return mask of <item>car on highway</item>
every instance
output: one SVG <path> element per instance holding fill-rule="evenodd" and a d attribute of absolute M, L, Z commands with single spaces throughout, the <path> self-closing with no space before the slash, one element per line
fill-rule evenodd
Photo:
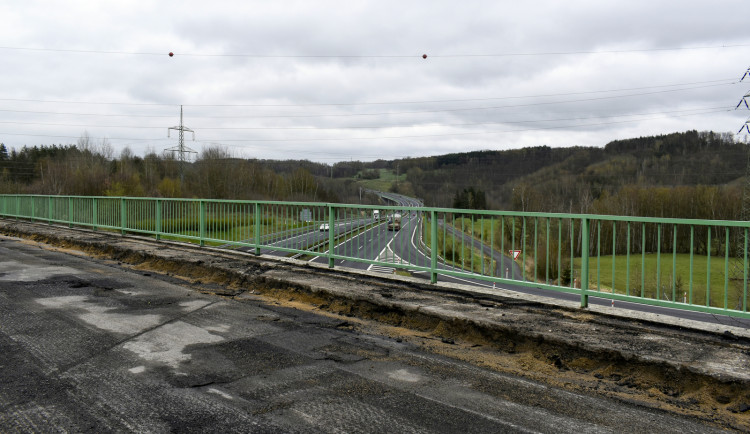
<path fill-rule="evenodd" d="M 320 232 L 324 232 L 329 230 L 329 223 L 323 223 L 322 225 L 321 223 L 319 230 Z"/>

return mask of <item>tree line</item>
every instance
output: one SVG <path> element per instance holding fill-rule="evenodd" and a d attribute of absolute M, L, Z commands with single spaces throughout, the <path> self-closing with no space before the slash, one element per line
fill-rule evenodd
<path fill-rule="evenodd" d="M 402 176 L 389 190 L 422 199 L 427 206 L 479 209 L 737 220 L 742 218 L 741 200 L 748 158 L 747 145 L 729 133 L 687 131 L 679 133 L 614 141 L 603 147 L 558 147 L 540 146 L 500 151 L 476 151 L 435 156 L 366 162 L 348 161 L 326 164 L 304 160 L 268 160 L 235 158 L 223 147 L 214 146 L 204 149 L 195 160 L 184 165 L 172 155 L 161 155 L 151 151 L 141 157 L 124 147 L 117 156 L 107 141 L 95 142 L 84 133 L 75 144 L 26 147 L 16 150 L 0 145 L 0 192 L 9 193 L 140 196 L 307 201 L 360 203 L 360 181 L 379 178 L 381 170 L 389 170 Z M 375 203 L 377 198 L 362 196 L 365 203 Z"/>
<path fill-rule="evenodd" d="M 149 152 L 144 156 L 135 155 L 127 146 L 117 156 L 108 141 L 95 142 L 84 133 L 75 145 L 27 146 L 15 150 L 0 144 L 0 194 L 39 194 L 64 195 L 192 198 L 337 202 L 359 203 L 359 190 L 354 178 L 341 176 L 342 172 L 352 173 L 350 162 L 331 166 L 307 161 L 282 161 L 234 158 L 226 149 L 219 146 L 209 146 L 199 153 L 195 161 L 183 163 L 173 155 Z"/>

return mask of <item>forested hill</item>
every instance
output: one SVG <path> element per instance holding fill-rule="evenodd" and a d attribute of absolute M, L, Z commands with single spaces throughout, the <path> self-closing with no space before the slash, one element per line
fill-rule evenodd
<path fill-rule="evenodd" d="M 171 156 L 149 154 L 141 158 L 125 147 L 117 157 L 109 143 L 94 143 L 85 135 L 74 145 L 23 147 L 9 150 L 0 142 L 0 193 L 16 193 L 216 198 L 376 203 L 377 197 L 362 194 L 361 187 L 387 189 L 423 199 L 427 206 L 551 212 L 564 212 L 698 218 L 740 219 L 742 188 L 748 159 L 747 146 L 729 133 L 687 132 L 614 141 L 602 147 L 577 147 L 555 148 L 540 146 L 501 151 L 480 151 L 386 161 L 380 160 L 372 162 L 344 161 L 332 165 L 304 160 L 284 161 L 235 158 L 219 146 L 205 148 L 196 160 L 183 166 Z"/>
<path fill-rule="evenodd" d="M 595 147 L 552 148 L 545 146 L 503 151 L 468 152 L 432 157 L 404 159 L 396 162 L 407 175 L 408 185 L 416 195 L 437 206 L 452 206 L 458 194 L 465 189 L 472 188 L 486 194 L 488 208 L 556 212 L 591 212 L 688 217 L 711 217 L 717 215 L 718 204 L 709 209 L 700 202 L 691 202 L 696 209 L 688 212 L 665 209 L 654 212 L 631 202 L 627 209 L 611 207 L 626 193 L 645 200 L 670 190 L 674 198 L 689 192 L 707 194 L 720 198 L 726 217 L 738 214 L 738 199 L 748 159 L 746 144 L 736 141 L 732 133 L 689 132 L 614 141 L 601 148 Z"/>
<path fill-rule="evenodd" d="M 648 137 L 611 142 L 604 147 L 605 158 L 613 167 L 600 167 L 590 168 L 594 174 L 611 171 L 623 177 L 625 182 L 649 185 L 720 185 L 729 183 L 744 175 L 747 162 L 746 144 L 734 141 L 734 135 L 730 133 L 720 134 L 690 131 L 688 132 L 652 137 Z M 620 184 L 613 181 L 614 186 Z"/>

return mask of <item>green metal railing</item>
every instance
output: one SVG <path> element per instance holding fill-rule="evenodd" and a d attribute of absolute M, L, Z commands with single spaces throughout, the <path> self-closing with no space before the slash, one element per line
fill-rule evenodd
<path fill-rule="evenodd" d="M 256 254 L 269 253 L 281 254 L 307 260 L 325 260 L 331 268 L 359 263 L 389 271 L 399 270 L 428 275 L 431 281 L 450 278 L 494 287 L 497 282 L 575 294 L 584 308 L 588 305 L 588 296 L 748 318 L 748 232 L 750 222 L 648 218 L 596 215 L 477 211 L 437 208 L 316 203 L 172 199 L 155 198 L 0 195 L 0 218 L 20 219 L 128 234 L 139 234 L 206 245 L 245 248 Z M 397 232 L 387 230 L 386 219 L 401 214 L 402 228 Z M 374 210 L 379 210 L 380 218 L 374 218 Z"/>

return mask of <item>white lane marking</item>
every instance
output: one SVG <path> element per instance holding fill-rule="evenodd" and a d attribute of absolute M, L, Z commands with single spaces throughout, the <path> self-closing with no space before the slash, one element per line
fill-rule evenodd
<path fill-rule="evenodd" d="M 352 238 L 348 240 L 345 240 L 339 244 L 333 247 L 335 249 L 346 243 L 350 241 L 352 241 L 352 242 L 358 238 L 364 235 L 367 235 L 367 233 L 375 230 L 378 226 L 374 226 L 376 227 L 371 228 L 364 232 L 359 234 Z M 312 259 L 308 260 L 308 262 L 312 262 L 322 257 L 322 258 L 326 259 L 324 255 L 328 254 L 330 249 L 321 253 L 321 256 L 318 256 Z M 374 239 L 374 238 L 370 240 L 371 243 Z M 360 249 L 366 246 L 363 245 Z M 367 243 L 367 240 L 365 240 L 365 243 Z M 343 264 L 343 259 L 342 262 Z"/>
<path fill-rule="evenodd" d="M 383 273 L 387 274 L 391 274 L 395 272 L 395 268 L 384 266 L 386 265 L 374 264 L 370 264 L 367 269 L 367 271 L 371 271 Z M 385 252 L 389 249 L 388 245 L 382 249 L 378 255 L 375 261 L 386 262 L 382 259 L 387 257 L 387 253 Z"/>
<path fill-rule="evenodd" d="M 462 278 L 450 275 L 446 275 L 443 277 L 446 277 L 477 286 L 483 286 L 488 288 L 499 289 L 505 289 L 495 285 L 490 285 L 485 283 L 479 282 L 470 281 Z M 416 274 L 428 274 L 431 272 L 425 271 L 417 271 L 413 273 Z"/>
<path fill-rule="evenodd" d="M 379 273 L 388 274 L 392 274 L 395 272 L 395 268 L 392 268 L 374 265 L 371 264 L 368 268 L 367 271 L 377 272 Z"/>

